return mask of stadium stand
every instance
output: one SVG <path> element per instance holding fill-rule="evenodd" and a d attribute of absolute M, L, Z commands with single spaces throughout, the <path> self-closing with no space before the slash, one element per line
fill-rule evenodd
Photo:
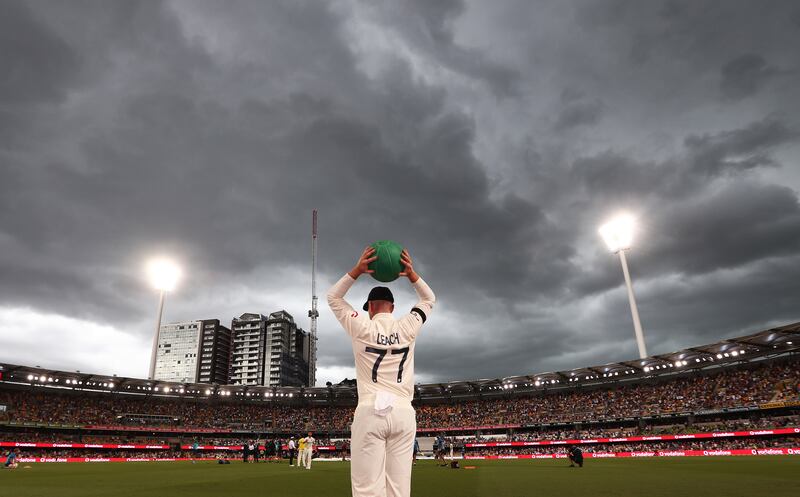
<path fill-rule="evenodd" d="M 760 450 L 800 447 L 800 356 L 798 352 L 799 324 L 643 360 L 567 371 L 492 380 L 417 385 L 415 402 L 419 437 L 445 434 L 455 454 L 469 457 L 532 456 L 564 452 L 565 444 L 581 444 L 586 453 Z M 347 435 L 356 397 L 353 382 L 325 388 L 277 388 L 163 383 L 0 364 L 0 450 L 15 447 L 32 458 L 190 458 L 192 445 L 197 444 L 205 457 L 240 457 L 241 446 L 250 440 L 287 442 L 288 437 L 312 429 L 319 439 L 320 453 L 336 455 Z"/>

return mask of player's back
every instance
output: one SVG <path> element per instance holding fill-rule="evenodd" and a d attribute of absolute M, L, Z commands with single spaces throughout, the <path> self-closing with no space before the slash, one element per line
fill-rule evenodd
<path fill-rule="evenodd" d="M 409 401 L 413 399 L 414 369 L 414 350 L 417 333 L 422 319 L 415 318 L 416 314 L 411 313 L 398 320 L 388 313 L 379 313 L 370 320 L 365 320 L 362 330 L 352 336 L 352 343 L 357 375 L 357 386 L 360 399 L 372 397 L 380 390 L 386 391 Z"/>

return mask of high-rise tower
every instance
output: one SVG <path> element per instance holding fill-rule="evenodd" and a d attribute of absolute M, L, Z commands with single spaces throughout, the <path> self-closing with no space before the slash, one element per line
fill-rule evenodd
<path fill-rule="evenodd" d="M 317 341 L 317 321 L 319 314 L 317 306 L 316 281 L 317 240 L 317 210 L 314 209 L 312 215 L 312 289 L 312 296 L 311 309 L 308 313 L 310 320 L 310 330 L 308 372 L 308 381 L 309 386 L 314 386 L 316 379 L 316 363 Z"/>

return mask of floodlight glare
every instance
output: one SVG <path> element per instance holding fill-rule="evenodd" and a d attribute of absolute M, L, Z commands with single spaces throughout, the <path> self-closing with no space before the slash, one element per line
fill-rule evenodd
<path fill-rule="evenodd" d="M 147 271 L 148 277 L 151 283 L 156 289 L 164 291 L 170 291 L 174 290 L 182 274 L 180 267 L 172 261 L 164 258 L 158 258 L 150 261 L 147 265 Z"/>
<path fill-rule="evenodd" d="M 621 250 L 625 250 L 631 247 L 633 236 L 635 220 L 630 214 L 621 214 L 604 224 L 599 228 L 599 232 L 610 250 L 615 253 Z"/>

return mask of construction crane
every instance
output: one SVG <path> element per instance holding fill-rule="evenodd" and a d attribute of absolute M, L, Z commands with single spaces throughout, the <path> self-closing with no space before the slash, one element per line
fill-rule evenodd
<path fill-rule="evenodd" d="M 317 210 L 314 209 L 312 215 L 312 297 L 311 310 L 307 311 L 310 319 L 309 362 L 309 386 L 314 386 L 316 378 L 316 363 L 317 341 L 317 321 L 319 314 L 317 305 L 316 282 L 317 241 Z"/>

